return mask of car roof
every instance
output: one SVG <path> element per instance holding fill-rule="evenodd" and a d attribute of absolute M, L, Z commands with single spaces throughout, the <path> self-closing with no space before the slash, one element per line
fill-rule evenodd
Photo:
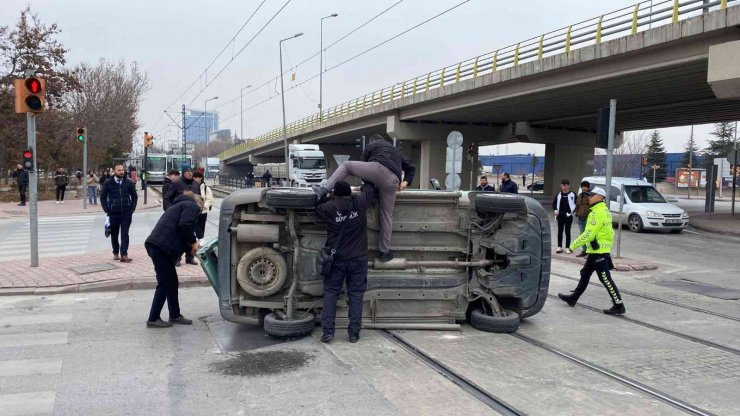
<path fill-rule="evenodd" d="M 653 186 L 650 182 L 644 180 L 632 178 L 622 177 L 612 177 L 611 180 L 612 185 L 617 185 L 615 186 L 624 185 Z M 606 180 L 605 176 L 593 176 L 591 177 L 585 177 L 581 180 L 594 184 L 605 184 Z"/>

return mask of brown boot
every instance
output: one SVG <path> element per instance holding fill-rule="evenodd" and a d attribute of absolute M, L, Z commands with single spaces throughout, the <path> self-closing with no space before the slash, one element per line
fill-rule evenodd
<path fill-rule="evenodd" d="M 120 259 L 121 262 L 126 263 L 132 262 L 132 259 L 125 255 L 122 255 Z"/>
<path fill-rule="evenodd" d="M 118 254 L 114 254 L 114 261 L 119 261 L 120 259 L 119 255 Z"/>

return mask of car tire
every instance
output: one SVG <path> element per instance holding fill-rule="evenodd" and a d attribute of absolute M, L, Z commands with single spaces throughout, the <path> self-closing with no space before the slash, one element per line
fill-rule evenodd
<path fill-rule="evenodd" d="M 287 279 L 287 263 L 283 255 L 276 250 L 266 247 L 258 247 L 247 252 L 242 256 L 236 267 L 237 280 L 241 288 L 250 295 L 261 297 L 269 296 L 278 292 L 284 285 Z"/>
<path fill-rule="evenodd" d="M 264 330 L 268 335 L 279 338 L 300 338 L 311 334 L 315 325 L 315 317 L 312 313 L 307 312 L 303 313 L 298 313 L 297 317 L 290 321 L 283 320 L 274 313 L 270 313 L 264 317 Z"/>
<path fill-rule="evenodd" d="M 516 332 L 519 327 L 520 319 L 519 315 L 513 311 L 504 309 L 504 316 L 500 317 L 489 315 L 482 309 L 479 308 L 472 311 L 470 320 L 471 325 L 475 328 L 482 331 L 496 333 L 511 333 Z"/>
<path fill-rule="evenodd" d="M 635 214 L 633 214 L 628 217 L 628 226 L 630 231 L 635 233 L 639 233 L 643 231 L 643 224 L 642 220 L 639 215 Z"/>
<path fill-rule="evenodd" d="M 527 205 L 525 199 L 518 195 L 505 193 L 487 193 L 487 194 L 478 194 L 475 199 L 475 209 L 480 213 L 499 214 L 517 212 L 527 212 Z"/>
<path fill-rule="evenodd" d="M 289 188 L 285 189 L 271 189 L 266 192 L 266 201 L 269 206 L 273 208 L 294 209 L 315 209 L 317 200 L 316 193 L 310 188 Z"/>

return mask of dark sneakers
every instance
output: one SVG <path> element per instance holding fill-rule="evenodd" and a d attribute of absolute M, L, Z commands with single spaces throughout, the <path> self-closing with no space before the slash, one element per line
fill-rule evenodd
<path fill-rule="evenodd" d="M 352 343 L 357 343 L 359 340 L 359 334 L 349 334 L 349 342 Z"/>
<path fill-rule="evenodd" d="M 328 343 L 332 342 L 333 338 L 333 335 L 329 334 L 323 334 L 320 339 L 321 342 L 324 343 Z"/>
<path fill-rule="evenodd" d="M 578 297 L 576 297 L 572 292 L 570 295 L 566 295 L 562 293 L 558 293 L 558 297 L 562 300 L 566 302 L 569 306 L 574 307 L 578 301 Z"/>
<path fill-rule="evenodd" d="M 386 262 L 391 260 L 394 258 L 391 252 L 389 251 L 387 252 L 381 252 L 379 259 L 382 262 Z"/>
<path fill-rule="evenodd" d="M 147 321 L 147 328 L 166 328 L 171 327 L 174 325 L 171 323 L 167 322 L 160 320 L 162 319 L 158 319 L 155 321 Z"/>
<path fill-rule="evenodd" d="M 169 319 L 169 323 L 174 324 L 187 325 L 191 325 L 193 320 L 187 319 L 184 316 L 180 315 L 179 317 Z"/>
<path fill-rule="evenodd" d="M 603 312 L 608 315 L 621 315 L 625 313 L 626 309 L 622 303 L 618 304 L 616 304 L 612 306 L 613 307 L 609 309 L 605 309 Z"/>
<path fill-rule="evenodd" d="M 186 264 L 193 265 L 197 265 L 200 263 L 196 262 L 193 258 L 187 258 L 186 260 Z"/>

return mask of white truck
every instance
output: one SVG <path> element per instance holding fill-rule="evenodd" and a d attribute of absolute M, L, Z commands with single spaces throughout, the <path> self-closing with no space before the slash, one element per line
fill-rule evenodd
<path fill-rule="evenodd" d="M 253 169 L 254 178 L 261 178 L 268 169 L 272 177 L 272 184 L 279 184 L 284 183 L 289 186 L 296 187 L 294 186 L 303 187 L 322 184 L 327 178 L 325 157 L 318 145 L 308 144 L 291 144 L 288 148 L 290 163 L 286 169 L 286 163 L 271 163 L 257 164 Z"/>
<path fill-rule="evenodd" d="M 219 162 L 220 162 L 219 158 L 208 157 L 210 158 L 203 158 L 201 162 L 201 166 L 205 169 L 205 176 L 209 178 L 214 177 L 219 173 L 220 169 Z"/>

